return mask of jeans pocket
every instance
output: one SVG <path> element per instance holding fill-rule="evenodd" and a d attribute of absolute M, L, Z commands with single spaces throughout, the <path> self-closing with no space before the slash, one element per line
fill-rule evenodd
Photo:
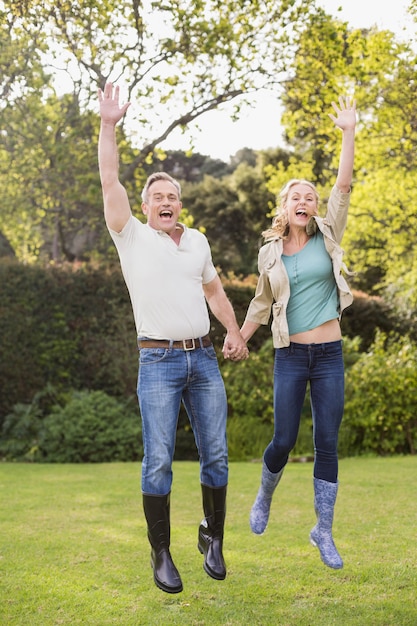
<path fill-rule="evenodd" d="M 217 355 L 216 353 L 213 345 L 210 345 L 205 348 L 203 348 L 203 350 L 208 357 L 213 360 L 217 360 Z"/>
<path fill-rule="evenodd" d="M 139 352 L 139 364 L 143 366 L 144 365 L 149 365 L 163 361 L 167 356 L 168 352 L 168 348 L 141 348 Z"/>
<path fill-rule="evenodd" d="M 290 347 L 284 347 L 282 348 L 278 348 L 275 350 L 275 354 L 276 358 L 283 359 L 290 357 L 291 351 Z"/>

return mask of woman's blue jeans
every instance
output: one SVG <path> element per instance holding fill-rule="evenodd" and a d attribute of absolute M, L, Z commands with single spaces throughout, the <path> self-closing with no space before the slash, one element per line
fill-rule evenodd
<path fill-rule="evenodd" d="M 275 350 L 274 371 L 274 435 L 264 454 L 265 463 L 271 472 L 279 472 L 288 461 L 289 454 L 295 445 L 299 429 L 302 408 L 308 383 L 310 383 L 310 395 L 313 424 L 313 436 L 315 457 L 314 464 L 314 477 L 330 482 L 337 482 L 338 472 L 338 457 L 337 453 L 338 435 L 344 408 L 344 366 L 341 341 L 318 344 L 301 344 L 291 342 L 289 346 Z"/>
<path fill-rule="evenodd" d="M 180 407 L 182 401 L 186 409 L 194 435 L 200 462 L 200 482 L 210 487 L 224 487 L 228 481 L 228 455 L 226 434 L 227 402 L 225 389 L 214 348 L 210 346 L 187 351 L 181 349 L 163 348 L 141 348 L 139 355 L 139 369 L 137 390 L 142 422 L 144 453 L 142 464 L 142 493 L 154 495 L 165 495 L 170 492 L 172 483 L 172 464 L 175 448 L 177 425 Z"/>

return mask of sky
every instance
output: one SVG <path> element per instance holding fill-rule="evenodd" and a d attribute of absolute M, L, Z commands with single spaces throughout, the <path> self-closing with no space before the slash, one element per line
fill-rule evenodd
<path fill-rule="evenodd" d="M 279 102 L 269 93 L 256 94 L 252 108 L 242 113 L 239 121 L 233 123 L 230 118 L 230 109 L 216 110 L 203 115 L 198 122 L 200 130 L 192 131 L 193 143 L 193 151 L 226 161 L 242 148 L 247 147 L 257 150 L 277 147 L 283 144 L 280 122 L 280 111 Z M 389 29 L 401 37 L 404 29 L 412 22 L 406 11 L 408 0 L 321 0 L 320 3 L 327 12 L 347 22 L 354 28 L 368 28 L 376 25 L 379 29 Z M 161 145 L 164 149 L 177 150 L 189 150 L 191 142 L 188 131 L 185 135 L 175 132 Z"/>

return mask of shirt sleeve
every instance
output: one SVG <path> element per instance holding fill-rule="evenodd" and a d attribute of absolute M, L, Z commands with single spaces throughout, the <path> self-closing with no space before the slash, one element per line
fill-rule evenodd
<path fill-rule="evenodd" d="M 115 231 L 109 228 L 108 227 L 109 233 L 115 245 L 118 250 L 122 250 L 126 248 L 139 236 L 140 230 L 144 225 L 135 217 L 131 215 L 123 228 L 120 232 Z"/>
<path fill-rule="evenodd" d="M 202 240 L 203 240 L 206 247 L 206 260 L 203 268 L 202 279 L 202 284 L 207 284 L 213 280 L 218 274 L 216 269 L 212 260 L 212 256 L 210 246 L 207 239 L 202 233 Z"/>

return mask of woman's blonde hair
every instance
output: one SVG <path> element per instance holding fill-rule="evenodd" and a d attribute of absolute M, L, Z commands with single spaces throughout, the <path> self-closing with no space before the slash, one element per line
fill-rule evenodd
<path fill-rule="evenodd" d="M 292 187 L 297 184 L 304 184 L 310 186 L 315 195 L 318 206 L 320 198 L 315 185 L 309 181 L 304 179 L 292 179 L 285 184 L 285 185 L 279 193 L 280 203 L 279 207 L 277 208 L 277 212 L 272 222 L 272 226 L 268 229 L 262 232 L 262 236 L 267 240 L 279 238 L 286 239 L 289 232 L 289 226 L 288 215 L 286 211 L 286 206 L 289 194 Z"/>

